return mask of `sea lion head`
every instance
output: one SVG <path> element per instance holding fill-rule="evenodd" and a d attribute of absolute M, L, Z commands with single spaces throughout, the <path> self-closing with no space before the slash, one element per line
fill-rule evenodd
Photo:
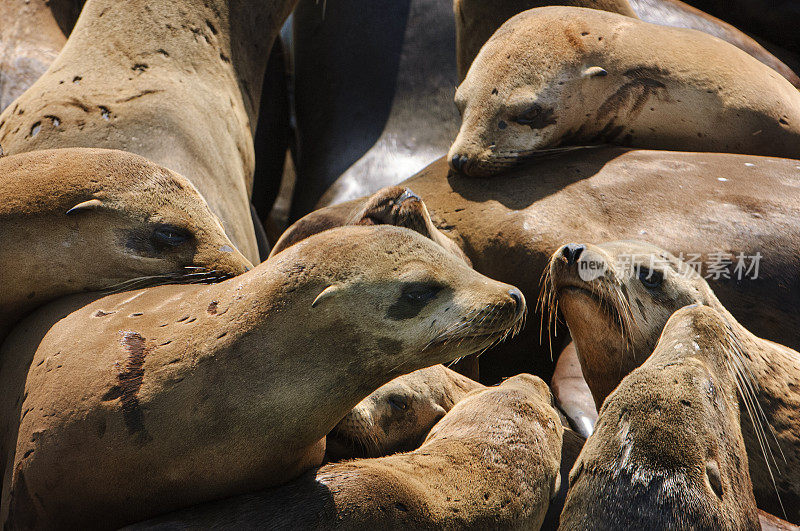
<path fill-rule="evenodd" d="M 441 365 L 435 365 L 397 378 L 384 385 L 363 400 L 341 420 L 327 438 L 327 455 L 334 459 L 365 457 L 378 457 L 398 452 L 416 449 L 432 427 L 468 392 L 484 386 Z"/>
<path fill-rule="evenodd" d="M 0 220 L 9 231 L 19 234 L 21 246 L 11 245 L 8 253 L 23 261 L 26 255 L 46 256 L 56 281 L 71 286 L 71 291 L 132 288 L 161 283 L 207 281 L 221 280 L 247 271 L 252 266 L 233 245 L 204 199 L 188 179 L 137 155 L 115 150 L 87 149 L 59 149 L 33 152 L 0 159 L 11 175 L 0 186 L 0 196 L 8 198 L 0 209 Z"/>
<path fill-rule="evenodd" d="M 342 341 L 344 345 L 360 345 L 361 353 L 375 351 L 376 359 L 394 358 L 396 366 L 389 372 L 393 378 L 427 365 L 410 363 L 421 356 L 431 365 L 445 362 L 488 348 L 521 326 L 525 310 L 525 300 L 520 291 L 512 286 L 492 280 L 478 273 L 434 242 L 409 229 L 385 225 L 373 226 L 344 226 L 319 233 L 288 248 L 269 259 L 273 266 L 283 277 L 280 292 L 291 293 L 293 305 L 314 321 L 316 333 L 323 341 Z M 383 380 L 371 388 L 364 396 L 387 381 Z M 311 314 L 303 307 L 307 304 Z"/>
<path fill-rule="evenodd" d="M 591 50 L 598 46 L 596 38 L 589 29 L 589 24 L 576 20 L 554 22 L 550 19 L 564 19 L 568 14 L 545 7 L 522 12 L 503 24 L 481 49 L 456 93 L 455 102 L 462 116 L 462 124 L 458 135 L 450 149 L 448 159 L 452 169 L 472 176 L 490 176 L 507 170 L 531 158 L 553 152 L 551 148 L 559 145 L 564 137 L 579 129 L 586 119 L 582 96 L 598 91 L 599 79 L 607 75 L 606 69 L 593 64 Z"/>
<path fill-rule="evenodd" d="M 390 186 L 380 190 L 368 198 L 364 205 L 351 219 L 348 224 L 357 225 L 376 225 L 385 224 L 409 228 L 431 239 L 471 266 L 471 262 L 460 247 L 452 240 L 435 227 L 428 210 L 422 199 L 408 188 L 400 186 Z"/>
<path fill-rule="evenodd" d="M 623 377 L 643 362 L 652 351 L 669 317 L 681 307 L 691 304 L 713 305 L 717 300 L 705 280 L 690 266 L 666 251 L 650 244 L 632 241 L 617 241 L 597 245 L 572 243 L 562 246 L 552 256 L 543 284 L 543 305 L 548 306 L 551 318 L 555 319 L 558 309 L 563 314 L 575 343 L 584 373 L 598 408 Z"/>
<path fill-rule="evenodd" d="M 684 528 L 711 529 L 759 529 L 758 519 L 741 427 L 737 391 L 753 386 L 747 371 L 737 369 L 742 357 L 724 319 L 712 308 L 695 305 L 678 311 L 670 318 L 654 351 L 644 364 L 625 377 L 619 386 L 606 400 L 600 412 L 595 431 L 587 441 L 570 474 L 570 488 L 560 523 L 568 529 L 595 529 L 597 522 L 624 522 L 625 526 L 646 529 Z"/>

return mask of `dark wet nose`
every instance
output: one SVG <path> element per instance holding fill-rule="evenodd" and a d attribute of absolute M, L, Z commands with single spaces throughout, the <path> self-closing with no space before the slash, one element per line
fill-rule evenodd
<path fill-rule="evenodd" d="M 469 160 L 466 155 L 461 155 L 457 154 L 452 157 L 451 161 L 451 165 L 454 170 L 461 172 L 464 168 Z"/>
<path fill-rule="evenodd" d="M 579 244 L 571 243 L 564 246 L 561 253 L 566 260 L 569 265 L 574 264 L 578 260 L 582 253 L 586 249 L 585 245 Z"/>
<path fill-rule="evenodd" d="M 508 291 L 508 293 L 511 298 L 513 302 L 515 307 L 515 311 L 518 313 L 523 310 L 524 310 L 525 306 L 524 296 L 522 295 L 521 291 L 516 288 L 513 288 Z"/>

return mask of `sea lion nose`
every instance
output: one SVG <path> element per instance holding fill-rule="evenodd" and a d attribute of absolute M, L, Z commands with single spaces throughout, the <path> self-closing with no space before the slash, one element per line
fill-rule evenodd
<path fill-rule="evenodd" d="M 519 289 L 513 288 L 508 291 L 508 293 L 512 300 L 515 306 L 515 312 L 518 313 L 522 311 L 525 307 L 524 297 Z"/>
<path fill-rule="evenodd" d="M 465 155 L 456 154 L 452 157 L 451 162 L 451 167 L 455 170 L 461 172 L 468 162 L 469 158 Z"/>
<path fill-rule="evenodd" d="M 586 249 L 585 245 L 579 244 L 571 243 L 562 247 L 561 255 L 566 259 L 567 263 L 571 265 L 575 263 L 579 258 L 584 250 Z"/>

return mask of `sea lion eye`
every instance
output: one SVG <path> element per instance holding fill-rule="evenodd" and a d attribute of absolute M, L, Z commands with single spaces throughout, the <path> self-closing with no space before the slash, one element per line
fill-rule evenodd
<path fill-rule="evenodd" d="M 406 402 L 403 398 L 399 397 L 392 397 L 388 399 L 388 401 L 391 407 L 397 410 L 401 411 L 405 411 L 408 407 Z"/>
<path fill-rule="evenodd" d="M 433 284 L 421 284 L 417 283 L 404 286 L 401 296 L 402 299 L 408 302 L 416 304 L 424 304 L 435 298 L 441 289 L 441 286 Z"/>
<path fill-rule="evenodd" d="M 192 234 L 187 230 L 171 225 L 162 224 L 156 227 L 153 232 L 151 238 L 153 243 L 156 247 L 167 248 L 172 248 L 177 247 L 188 241 L 192 238 Z"/>
<path fill-rule="evenodd" d="M 643 267 L 640 267 L 638 273 L 639 280 L 641 281 L 644 286 L 650 289 L 655 289 L 660 287 L 663 283 L 663 273 L 659 271 Z"/>
<path fill-rule="evenodd" d="M 533 105 L 521 114 L 512 119 L 513 121 L 521 125 L 530 125 L 534 123 L 534 122 L 541 112 L 541 107 L 538 105 Z"/>

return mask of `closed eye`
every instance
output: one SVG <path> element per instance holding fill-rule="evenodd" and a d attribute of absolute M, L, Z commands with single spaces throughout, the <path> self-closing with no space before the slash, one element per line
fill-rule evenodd
<path fill-rule="evenodd" d="M 541 107 L 538 105 L 533 105 L 520 114 L 513 118 L 513 121 L 521 125 L 529 125 L 533 124 L 541 112 Z"/>
<path fill-rule="evenodd" d="M 407 409 L 407 404 L 405 400 L 401 398 L 397 397 L 392 397 L 388 399 L 388 400 L 391 407 L 399 411 L 403 411 Z"/>
<path fill-rule="evenodd" d="M 167 224 L 157 225 L 151 236 L 151 240 L 156 248 L 172 248 L 180 246 L 193 238 L 192 233 L 182 228 Z"/>

